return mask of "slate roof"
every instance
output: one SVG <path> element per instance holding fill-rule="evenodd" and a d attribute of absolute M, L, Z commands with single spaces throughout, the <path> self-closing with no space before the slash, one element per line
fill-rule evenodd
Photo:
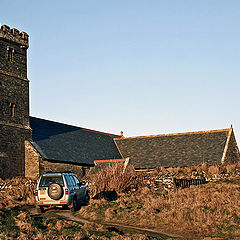
<path fill-rule="evenodd" d="M 121 157 L 114 143 L 113 139 L 121 136 L 110 134 L 104 133 L 84 128 L 69 125 L 38 118 L 30 117 L 30 125 L 32 129 L 32 134 L 33 140 L 32 144 L 39 153 L 44 159 L 61 162 L 75 163 L 85 165 L 94 165 L 94 160 L 111 159 L 117 159 L 121 158 Z"/>
<path fill-rule="evenodd" d="M 193 165 L 200 164 L 204 162 L 211 163 L 220 163 L 223 155 L 224 149 L 230 129 L 223 129 L 221 130 L 206 131 L 196 132 L 192 132 L 176 134 L 168 134 L 151 136 L 120 138 L 114 140 L 123 158 L 130 157 L 130 163 L 133 164 L 136 169 L 153 168 L 160 166 L 168 167 Z"/>

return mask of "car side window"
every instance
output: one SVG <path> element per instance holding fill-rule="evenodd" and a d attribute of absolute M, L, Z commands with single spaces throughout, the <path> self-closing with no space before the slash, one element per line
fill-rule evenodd
<path fill-rule="evenodd" d="M 76 183 L 73 177 L 74 176 L 69 176 L 70 180 L 72 181 L 72 185 L 75 186 L 76 186 Z"/>
<path fill-rule="evenodd" d="M 68 175 L 65 175 L 66 182 L 68 186 L 71 186 L 72 184 L 70 180 Z"/>
<path fill-rule="evenodd" d="M 72 177 L 74 178 L 77 185 L 80 183 L 79 179 L 75 176 Z"/>

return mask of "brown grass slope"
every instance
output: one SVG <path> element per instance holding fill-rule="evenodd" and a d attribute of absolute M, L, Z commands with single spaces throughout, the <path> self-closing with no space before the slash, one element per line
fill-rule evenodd
<path fill-rule="evenodd" d="M 92 177 L 94 188 L 94 193 L 102 191 L 111 191 L 115 190 L 119 195 L 118 199 L 114 201 L 107 201 L 103 199 L 92 199 L 89 206 L 80 210 L 79 214 L 84 217 L 102 221 L 115 222 L 139 226 L 149 227 L 167 232 L 178 233 L 190 239 L 200 239 L 208 236 L 213 237 L 217 237 L 220 239 L 240 239 L 240 187 L 239 164 L 225 166 L 198 166 L 181 169 L 161 169 L 161 171 L 176 171 L 182 176 L 189 177 L 193 171 L 197 171 L 204 170 L 207 178 L 216 180 L 203 185 L 171 191 L 153 192 L 147 187 L 136 178 L 137 173 L 134 173 L 131 166 L 123 171 L 124 167 L 120 165 L 116 166 L 110 166 L 96 174 Z M 125 189 L 122 185 L 121 179 L 127 180 Z M 137 190 L 133 195 L 130 186 Z M 135 184 L 130 184 L 133 178 Z M 159 173 L 159 169 L 154 171 Z M 95 181 L 100 179 L 102 181 Z"/>
<path fill-rule="evenodd" d="M 137 173 L 132 166 L 125 166 L 121 164 L 116 164 L 105 168 L 95 173 L 89 173 L 86 177 L 92 198 L 88 206 L 84 206 L 75 215 L 100 222 L 112 222 L 136 226 L 140 226 L 183 236 L 183 239 L 240 239 L 240 164 L 221 166 L 209 166 L 204 164 L 200 166 L 193 166 L 185 168 L 159 168 L 149 172 L 151 178 L 162 176 L 182 178 L 189 178 L 198 176 L 205 177 L 212 182 L 203 185 L 180 189 L 173 189 L 159 188 L 157 192 L 146 183 L 146 173 Z M 36 182 L 23 178 L 16 178 L 4 181 L 0 180 L 0 239 L 164 239 L 136 233 L 129 234 L 110 230 L 101 224 L 84 225 L 67 220 L 48 213 L 38 216 L 31 216 L 26 209 L 26 206 L 34 206 L 34 191 Z M 106 198 L 106 193 L 115 193 L 114 198 Z"/>

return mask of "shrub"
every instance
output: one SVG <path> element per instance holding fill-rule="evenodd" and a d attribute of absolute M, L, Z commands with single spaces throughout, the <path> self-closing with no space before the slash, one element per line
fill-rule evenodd
<path fill-rule="evenodd" d="M 123 164 L 117 163 L 119 164 L 113 164 L 106 167 L 101 170 L 97 173 L 92 176 L 92 183 L 93 181 L 92 190 L 93 194 L 95 195 L 102 192 L 111 191 L 116 191 L 118 195 L 119 194 L 125 192 L 135 189 L 136 190 L 141 182 L 139 178 L 137 176 L 133 166 L 129 165 L 127 167 Z"/>

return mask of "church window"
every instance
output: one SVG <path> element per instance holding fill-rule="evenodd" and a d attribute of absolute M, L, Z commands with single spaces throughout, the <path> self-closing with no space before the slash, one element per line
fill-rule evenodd
<path fill-rule="evenodd" d="M 16 117 L 15 116 L 15 110 L 16 104 L 14 103 L 10 103 L 10 110 L 11 112 L 10 113 L 12 118 Z"/>
<path fill-rule="evenodd" d="M 14 49 L 10 47 L 7 47 L 7 58 L 9 62 L 13 62 L 13 59 Z"/>

